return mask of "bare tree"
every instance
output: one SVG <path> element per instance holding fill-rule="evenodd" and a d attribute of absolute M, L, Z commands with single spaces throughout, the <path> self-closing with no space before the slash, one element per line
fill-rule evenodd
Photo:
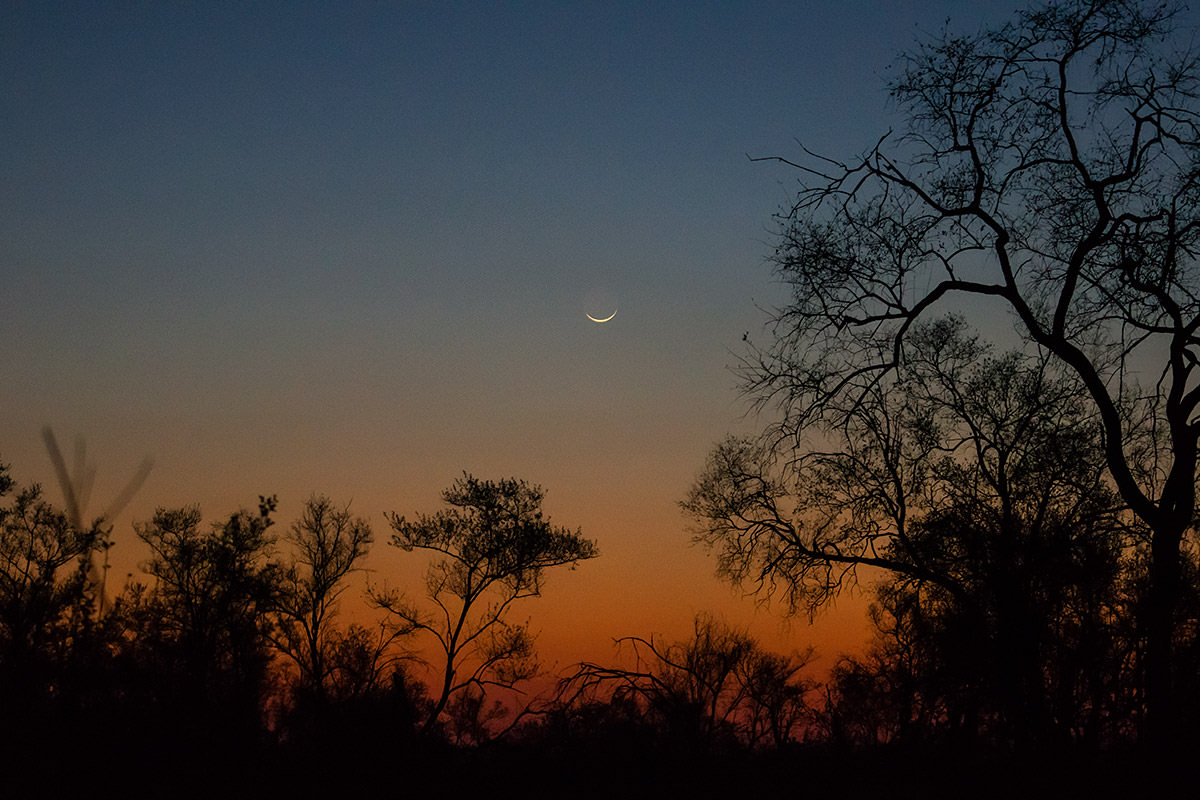
<path fill-rule="evenodd" d="M 860 159 L 845 161 L 812 155 L 791 164 L 803 175 L 796 203 L 782 213 L 776 268 L 793 290 L 792 302 L 775 314 L 775 340 L 748 358 L 745 384 L 761 406 L 781 411 L 773 440 L 801 447 L 809 433 L 842 425 L 857 398 L 866 398 L 903 364 L 915 324 L 924 316 L 966 302 L 1000 302 L 1029 343 L 1077 374 L 1102 422 L 1106 463 L 1121 497 L 1150 530 L 1149 592 L 1143 623 L 1148 642 L 1145 682 L 1149 739 L 1162 745 L 1175 733 L 1172 652 L 1180 595 L 1181 547 L 1195 517 L 1200 363 L 1200 274 L 1193 264 L 1200 241 L 1200 117 L 1197 113 L 1200 62 L 1186 49 L 1191 35 L 1173 36 L 1183 8 L 1173 3 L 1148 5 L 1130 0 L 1071 0 L 1021 12 L 1011 24 L 969 36 L 942 34 L 902 57 L 889 91 L 911 123 L 900 135 L 886 135 Z"/>
<path fill-rule="evenodd" d="M 813 686 L 800 675 L 812 658 L 812 651 L 784 656 L 765 651 L 745 631 L 730 627 L 707 614 L 698 614 L 690 640 L 672 643 L 636 636 L 620 638 L 617 646 L 630 648 L 633 658 L 632 666 L 607 666 L 585 661 L 561 683 L 560 696 L 567 705 L 604 701 L 619 706 L 632 704 L 676 742 L 707 751 L 724 739 L 739 741 L 749 745 L 781 745 L 798 737 L 809 712 L 805 697 Z"/>
<path fill-rule="evenodd" d="M 869 567 L 901 592 L 911 586 L 926 616 L 967 621 L 974 638 L 944 638 L 948 659 L 972 663 L 975 676 L 990 676 L 973 696 L 1002 722 L 988 727 L 996 736 L 1032 744 L 1071 723 L 1051 710 L 1047 656 L 1059 617 L 1078 607 L 1075 599 L 1113 585 L 1123 557 L 1139 544 L 1138 532 L 1128 526 L 1122 505 L 1106 482 L 1099 426 L 1077 378 L 1055 370 L 1052 359 L 1013 352 L 995 355 L 955 318 L 916 325 L 907 340 L 904 364 L 849 401 L 839 425 L 828 430 L 822 448 L 782 449 L 770 434 L 760 440 L 729 439 L 716 449 L 683 506 L 696 520 L 696 539 L 718 550 L 721 573 L 768 596 L 781 591 L 789 609 L 816 612 Z"/>
<path fill-rule="evenodd" d="M 364 519 L 352 517 L 348 507 L 338 509 L 327 496 L 313 496 L 306 502 L 300 519 L 294 523 L 285 539 L 294 547 L 294 562 L 284 571 L 278 607 L 278 622 L 274 635 L 276 647 L 295 663 L 299 671 L 300 684 L 320 702 L 325 696 L 333 666 L 330 659 L 339 640 L 332 624 L 339 598 L 346 589 L 346 579 L 365 555 L 373 539 L 369 524 Z"/>
<path fill-rule="evenodd" d="M 439 555 L 426 571 L 426 595 L 436 610 L 429 614 L 397 591 L 375 591 L 375 601 L 394 616 L 400 629 L 429 635 L 442 653 L 440 686 L 434 688 L 432 709 L 421 730 L 427 733 L 438 723 L 453 695 L 470 689 L 479 696 L 462 701 L 458 717 L 474 703 L 477 711 L 483 708 L 482 694 L 488 686 L 509 688 L 537 674 L 534 639 L 526 624 L 515 624 L 506 619 L 515 602 L 540 595 L 545 569 L 574 564 L 597 556 L 596 544 L 575 531 L 551 525 L 542 515 L 543 489 L 514 478 L 488 482 L 466 474 L 442 494 L 448 509 L 411 520 L 392 512 L 388 517 L 394 532 L 391 544 L 408 552 L 419 550 Z"/>

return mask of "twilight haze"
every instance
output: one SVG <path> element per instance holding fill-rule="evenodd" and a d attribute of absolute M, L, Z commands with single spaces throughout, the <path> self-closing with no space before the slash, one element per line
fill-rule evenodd
<path fill-rule="evenodd" d="M 802 619 L 785 629 L 778 609 L 762 610 L 714 577 L 712 559 L 691 544 L 678 506 L 715 440 L 750 425 L 732 373 L 744 331 L 756 336 L 781 290 L 770 280 L 771 214 L 795 192 L 794 173 L 777 162 L 750 163 L 746 155 L 796 155 L 799 145 L 846 158 L 869 147 L 888 127 L 886 65 L 920 33 L 1010 18 L 1015 4 L 890 3 L 620 4 L 168 5 L 6 4 L 0 12 L 0 373 L 0 456 L 21 483 L 41 482 L 54 502 L 61 499 L 40 431 L 51 424 L 70 461 L 74 437 L 84 435 L 98 475 L 90 511 L 97 514 L 149 454 L 155 468 L 116 526 L 111 588 L 146 557 L 130 526 L 159 507 L 198 503 L 209 520 L 277 493 L 280 533 L 314 491 L 350 507 L 375 528 L 371 579 L 414 588 L 423 560 L 390 547 L 383 512 L 434 512 L 441 492 L 465 470 L 481 478 L 520 477 L 546 488 L 549 518 L 598 541 L 600 559 L 549 574 L 543 599 L 526 602 L 546 664 L 610 657 L 612 636 L 656 633 L 682 639 L 699 609 L 751 628 L 776 650 L 816 644 L 826 663 L 863 640 L 862 602 L 848 598 L 810 630 Z M 607 324 L 588 320 L 620 308 Z"/>

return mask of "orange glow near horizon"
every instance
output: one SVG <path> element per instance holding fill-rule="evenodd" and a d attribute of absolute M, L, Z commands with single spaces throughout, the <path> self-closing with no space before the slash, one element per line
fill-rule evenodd
<path fill-rule="evenodd" d="M 572 497 L 547 485 L 546 513 L 553 524 L 581 529 L 584 535 L 597 541 L 601 555 L 574 567 L 548 569 L 541 597 L 520 601 L 512 610 L 513 620 L 529 620 L 538 637 L 539 661 L 553 672 L 583 660 L 608 664 L 618 656 L 613 641 L 623 636 L 655 636 L 670 642 L 687 638 L 697 613 L 710 612 L 732 625 L 748 629 L 765 647 L 783 653 L 815 647 L 820 658 L 813 667 L 824 672 L 840 654 L 860 651 L 868 635 L 865 598 L 850 593 L 810 623 L 806 616 L 788 618 L 778 604 L 765 605 L 715 577 L 713 557 L 689 541 L 683 514 L 671 503 L 646 504 L 655 511 L 642 513 L 637 507 L 608 510 L 585 495 Z M 341 624 L 379 621 L 383 613 L 366 603 L 366 585 L 396 587 L 420 601 L 428 555 L 404 552 L 389 544 L 390 532 L 383 511 L 411 515 L 441 509 L 440 489 L 430 486 L 423 497 L 387 505 L 377 499 L 351 493 L 328 496 L 370 521 L 375 535 L 371 551 L 340 602 Z M 208 522 L 216 522 L 239 507 L 252 507 L 260 491 L 219 504 L 212 495 L 190 499 L 182 486 L 165 490 L 168 479 L 157 469 L 114 526 L 108 581 L 109 595 L 116 595 L 127 580 L 148 582 L 140 566 L 150 553 L 134 534 L 133 523 L 148 521 L 155 508 L 199 504 Z M 29 459 L 42 468 L 25 470 L 19 460 L 0 453 L 20 483 L 40 482 L 48 499 L 61 506 L 61 496 L 46 455 Z M 98 462 L 93 505 L 98 506 L 108 499 L 105 494 L 126 478 L 114 461 L 104 460 L 99 445 L 88 445 Z M 310 494 L 323 492 L 315 488 L 304 494 L 281 495 L 274 532 L 280 538 L 298 515 L 302 501 Z M 280 541 L 280 555 L 286 558 L 286 549 Z"/>

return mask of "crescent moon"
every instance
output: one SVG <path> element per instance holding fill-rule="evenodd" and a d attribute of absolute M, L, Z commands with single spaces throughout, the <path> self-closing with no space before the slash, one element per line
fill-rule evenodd
<path fill-rule="evenodd" d="M 596 323 L 604 323 L 609 321 L 615 317 L 617 313 L 617 310 L 614 310 L 609 316 L 602 318 L 598 318 L 594 317 L 589 313 L 584 312 L 588 319 Z"/>

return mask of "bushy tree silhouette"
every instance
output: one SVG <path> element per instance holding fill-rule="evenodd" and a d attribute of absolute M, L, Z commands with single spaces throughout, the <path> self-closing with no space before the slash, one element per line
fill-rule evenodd
<path fill-rule="evenodd" d="M 64 711 L 63 704 L 72 701 L 80 687 L 70 685 L 72 673 L 81 667 L 76 662 L 90 652 L 84 645 L 90 629 L 93 594 L 86 574 L 90 560 L 103 538 L 99 527 L 81 529 L 43 499 L 38 485 L 17 490 L 5 464 L 0 466 L 0 561 L 0 710 L 0 749 L 30 737 L 48 721 Z"/>
<path fill-rule="evenodd" d="M 274 537 L 268 533 L 277 501 L 261 497 L 257 514 L 242 509 L 204 531 L 199 508 L 158 509 L 150 521 L 134 525 L 138 535 L 153 552 L 143 569 L 155 580 L 151 586 L 132 585 L 113 608 L 125 618 L 135 662 L 151 682 L 153 693 L 144 700 L 177 726 L 181 734 L 196 735 L 202 743 L 233 747 L 255 740 L 260 730 L 270 662 L 269 633 L 280 590 L 282 567 L 274 558 Z"/>
<path fill-rule="evenodd" d="M 483 711 L 482 696 L 488 687 L 510 688 L 537 674 L 533 637 L 526 624 L 514 624 L 507 619 L 514 602 L 540 595 L 545 569 L 574 564 L 597 556 L 596 544 L 577 531 L 551 525 L 542 513 L 543 489 L 518 479 L 480 480 L 466 473 L 442 494 L 448 509 L 410 520 L 393 512 L 388 518 L 394 532 L 390 543 L 406 551 L 425 551 L 438 555 L 426 571 L 426 596 L 436 610 L 430 613 L 398 591 L 383 589 L 374 591 L 375 602 L 392 614 L 400 630 L 427 635 L 440 651 L 439 678 L 432 694 L 433 704 L 421 730 L 427 733 L 439 724 L 454 695 L 468 691 L 474 692 L 476 711 Z M 457 729 L 477 738 L 483 727 L 462 724 L 469 702 L 460 700 Z"/>

